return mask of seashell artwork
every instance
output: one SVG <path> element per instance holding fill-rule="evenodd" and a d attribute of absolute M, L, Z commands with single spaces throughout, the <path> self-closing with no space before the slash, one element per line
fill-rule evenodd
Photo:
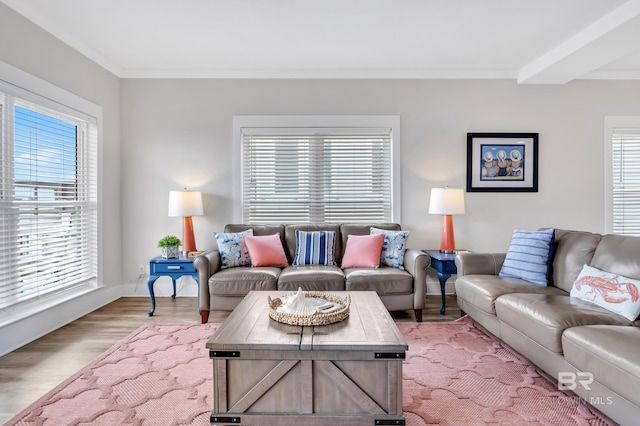
<path fill-rule="evenodd" d="M 295 294 L 282 298 L 284 303 L 276 309 L 277 312 L 301 316 L 309 316 L 315 314 L 317 311 L 306 299 L 305 295 L 300 287 Z"/>

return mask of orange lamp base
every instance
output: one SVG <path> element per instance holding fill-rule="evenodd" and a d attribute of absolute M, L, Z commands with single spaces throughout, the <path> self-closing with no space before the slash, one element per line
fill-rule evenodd
<path fill-rule="evenodd" d="M 443 215 L 442 230 L 441 243 L 440 252 L 447 253 L 455 253 L 455 242 L 454 235 L 453 222 L 452 215 Z"/>
<path fill-rule="evenodd" d="M 196 249 L 194 234 L 193 225 L 191 216 L 184 216 L 183 219 L 182 245 L 182 252 L 188 252 L 195 251 Z"/>

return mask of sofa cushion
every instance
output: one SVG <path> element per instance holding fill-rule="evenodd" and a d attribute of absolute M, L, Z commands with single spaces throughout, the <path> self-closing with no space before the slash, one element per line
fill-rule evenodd
<path fill-rule="evenodd" d="M 251 261 L 247 247 L 244 240 L 245 236 L 250 236 L 254 234 L 252 228 L 241 232 L 235 232 L 215 233 L 214 236 L 217 244 L 221 259 L 221 269 L 230 268 L 239 266 L 250 265 Z"/>
<path fill-rule="evenodd" d="M 252 266 L 257 267 L 271 266 L 284 267 L 288 266 L 288 262 L 283 248 L 281 239 L 279 234 L 275 234 L 266 236 L 245 236 L 245 243 L 249 252 Z"/>
<path fill-rule="evenodd" d="M 554 260 L 551 266 L 551 284 L 569 293 L 584 264 L 590 264 L 596 249 L 601 239 L 601 235 L 587 232 L 569 231 L 556 229 L 556 245 L 555 249 Z"/>
<path fill-rule="evenodd" d="M 640 238 L 632 236 L 627 236 L 610 234 L 603 236 L 595 251 L 593 258 L 589 265 L 601 270 L 632 278 L 640 281 L 640 261 L 638 261 L 638 253 L 640 253 Z"/>
<path fill-rule="evenodd" d="M 380 265 L 380 259 L 382 247 L 384 240 L 384 235 L 380 234 L 376 235 L 349 235 L 346 243 L 345 250 L 341 265 L 342 268 L 378 268 Z"/>
<path fill-rule="evenodd" d="M 500 276 L 518 278 L 534 283 L 546 286 L 548 281 L 549 263 L 554 245 L 554 229 L 549 229 L 537 231 L 526 231 L 517 229 L 513 232 L 510 245 L 501 269 L 499 273 Z"/>
<path fill-rule="evenodd" d="M 499 320 L 510 326 L 552 352 L 562 353 L 562 334 L 567 328 L 586 325 L 606 324 L 613 325 L 631 325 L 630 321 L 619 315 L 613 313 L 592 303 L 583 301 L 566 295 L 528 294 L 519 294 L 515 293 L 499 297 L 495 303 L 496 314 Z"/>
<path fill-rule="evenodd" d="M 257 268 L 253 267 L 244 266 L 221 270 L 214 274 L 209 279 L 209 288 L 210 294 L 216 295 L 233 296 L 244 296 L 253 290 L 277 290 L 277 281 L 282 269 L 275 267 L 261 267 Z"/>
<path fill-rule="evenodd" d="M 296 231 L 296 253 L 292 265 L 335 265 L 334 256 L 334 249 L 336 234 L 334 231 Z"/>
<path fill-rule="evenodd" d="M 570 293 L 570 296 L 594 303 L 615 313 L 619 314 L 632 321 L 636 319 L 640 313 L 640 281 L 627 277 L 599 270 L 585 264 Z"/>
<path fill-rule="evenodd" d="M 375 227 L 371 227 L 370 232 L 372 235 L 381 234 L 385 235 L 381 253 L 380 263 L 381 265 L 404 269 L 404 254 L 406 250 L 406 246 L 409 233 L 408 231 L 392 231 Z"/>
<path fill-rule="evenodd" d="M 279 277 L 278 284 L 278 290 L 291 291 L 296 291 L 300 288 L 305 291 L 344 291 L 345 287 L 345 277 L 343 271 L 338 266 L 320 265 L 295 265 L 283 269 Z"/>
<path fill-rule="evenodd" d="M 224 229 L 224 232 L 241 232 L 250 229 L 253 231 L 253 235 L 258 236 L 271 235 L 277 233 L 281 235 L 284 240 L 284 225 L 267 225 L 231 224 L 227 224 Z"/>
<path fill-rule="evenodd" d="M 344 270 L 346 280 L 345 289 L 348 291 L 376 291 L 378 295 L 405 294 L 413 294 L 413 277 L 406 271 L 391 267 L 382 267 L 375 270 L 367 268 L 348 268 Z"/>
<path fill-rule="evenodd" d="M 595 380 L 601 383 L 635 404 L 640 406 L 640 362 L 638 358 L 638 349 L 640 345 L 640 328 L 636 327 L 613 326 L 607 325 L 592 325 L 594 326 L 574 327 L 566 330 L 562 337 L 562 343 L 565 359 L 579 371 L 592 373 Z"/>
<path fill-rule="evenodd" d="M 455 282 L 455 291 L 458 297 L 466 301 L 477 308 L 489 314 L 495 315 L 495 302 L 497 298 L 503 295 L 513 293 L 529 293 L 550 294 L 567 295 L 567 293 L 554 287 L 542 286 L 519 279 L 515 278 L 502 277 L 495 275 L 464 275 L 457 278 Z"/>

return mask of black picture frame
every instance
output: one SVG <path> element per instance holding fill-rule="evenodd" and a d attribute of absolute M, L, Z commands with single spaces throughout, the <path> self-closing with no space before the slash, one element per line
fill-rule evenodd
<path fill-rule="evenodd" d="M 467 133 L 467 192 L 538 192 L 538 145 L 539 137 L 538 133 Z"/>

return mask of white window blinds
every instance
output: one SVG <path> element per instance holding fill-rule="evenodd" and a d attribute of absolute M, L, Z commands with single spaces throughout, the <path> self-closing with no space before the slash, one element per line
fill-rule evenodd
<path fill-rule="evenodd" d="M 640 128 L 630 129 L 614 128 L 612 134 L 612 203 L 613 233 L 640 236 Z"/>
<path fill-rule="evenodd" d="M 0 233 L 0 308 L 14 306 L 37 297 L 84 285 L 95 286 L 97 275 L 97 129 L 96 122 L 56 111 L 3 93 L 2 122 L 8 126 L 2 133 L 0 207 L 2 214 Z"/>
<path fill-rule="evenodd" d="M 347 129 L 258 129 L 254 128 L 242 130 L 242 213 L 244 223 L 290 223 L 387 222 L 391 220 L 392 210 L 391 129 Z"/>

